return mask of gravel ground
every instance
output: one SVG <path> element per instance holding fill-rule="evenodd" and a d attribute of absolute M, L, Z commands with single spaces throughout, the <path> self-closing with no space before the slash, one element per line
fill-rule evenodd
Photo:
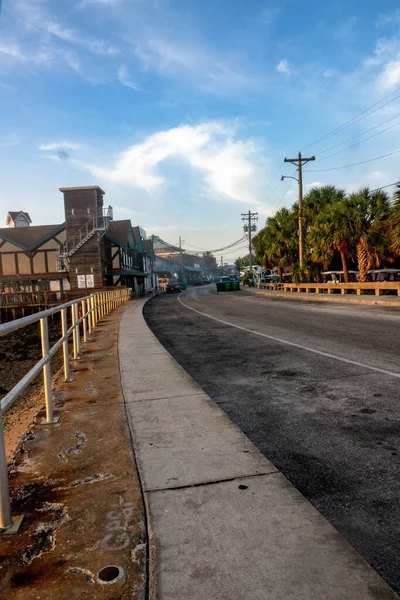
<path fill-rule="evenodd" d="M 146 320 L 157 337 L 178 361 L 253 442 L 333 524 L 361 555 L 373 566 L 395 591 L 400 592 L 400 409 L 398 398 L 398 378 L 334 359 L 239 330 L 191 311 L 180 304 L 176 296 L 163 296 L 146 303 L 144 311 Z M 197 310 L 238 325 L 353 361 L 399 372 L 400 324 L 398 309 L 311 304 L 270 300 L 244 292 L 218 295 L 211 289 L 188 291 L 181 299 Z"/>

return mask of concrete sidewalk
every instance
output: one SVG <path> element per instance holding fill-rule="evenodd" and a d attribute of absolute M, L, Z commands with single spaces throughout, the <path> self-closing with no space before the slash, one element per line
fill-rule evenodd
<path fill-rule="evenodd" d="M 392 295 L 385 295 L 381 296 L 369 295 L 344 294 L 334 293 L 330 294 L 322 293 L 290 292 L 286 292 L 262 289 L 255 288 L 243 287 L 242 290 L 248 292 L 269 297 L 269 298 L 299 301 L 308 301 L 327 302 L 366 305 L 393 306 L 400 307 L 400 297 Z"/>
<path fill-rule="evenodd" d="M 320 514 L 253 445 L 166 351 L 149 330 L 142 316 L 143 302 L 135 302 L 124 314 L 120 324 L 119 347 L 121 376 L 146 498 L 151 535 L 151 598 L 162 600 L 302 600 L 388 600 L 398 598 Z"/>

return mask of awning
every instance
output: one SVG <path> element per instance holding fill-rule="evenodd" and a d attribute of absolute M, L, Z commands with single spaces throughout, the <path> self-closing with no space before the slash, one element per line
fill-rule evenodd
<path fill-rule="evenodd" d="M 142 277 L 151 276 L 151 273 L 138 271 L 136 270 L 112 270 L 114 271 L 109 271 L 108 270 L 107 275 L 114 276 L 137 276 Z"/>

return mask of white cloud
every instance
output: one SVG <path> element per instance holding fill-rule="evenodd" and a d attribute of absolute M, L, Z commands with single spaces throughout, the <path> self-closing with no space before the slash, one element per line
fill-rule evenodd
<path fill-rule="evenodd" d="M 325 184 L 317 181 L 316 181 L 308 184 L 306 184 L 307 189 L 308 188 L 321 187 Z"/>
<path fill-rule="evenodd" d="M 128 71 L 127 67 L 123 65 L 118 70 L 118 78 L 122 85 L 123 85 L 133 90 L 138 91 L 141 89 L 131 76 Z"/>
<path fill-rule="evenodd" d="M 375 24 L 378 27 L 383 27 L 389 25 L 396 25 L 400 24 L 400 10 L 396 10 L 395 12 L 383 14 L 379 14 L 378 18 Z"/>
<path fill-rule="evenodd" d="M 72 142 L 60 141 L 58 142 L 51 142 L 39 145 L 38 148 L 39 150 L 46 151 L 62 150 L 69 149 L 79 149 L 81 146 L 81 144 Z"/>
<path fill-rule="evenodd" d="M 20 141 L 19 136 L 16 132 L 14 132 L 4 135 L 0 135 L 0 146 L 5 147 L 11 147 L 19 144 Z"/>
<path fill-rule="evenodd" d="M 56 21 L 52 20 L 37 25 L 54 36 L 64 41 L 83 46 L 93 53 L 103 55 L 108 55 L 112 56 L 119 53 L 117 49 L 102 40 L 99 40 L 71 29 L 64 27 Z"/>
<path fill-rule="evenodd" d="M 270 6 L 266 7 L 263 7 L 261 13 L 261 19 L 259 20 L 265 24 L 270 24 L 275 21 L 277 17 L 281 11 L 281 7 L 277 7 Z"/>
<path fill-rule="evenodd" d="M 142 142 L 132 146 L 118 156 L 116 163 L 112 168 L 90 164 L 84 165 L 95 176 L 150 191 L 156 191 L 171 182 L 164 173 L 159 172 L 162 166 L 174 159 L 189 166 L 208 187 L 214 199 L 228 199 L 251 204 L 256 207 L 263 207 L 258 195 L 262 187 L 261 182 L 264 178 L 264 172 L 257 163 L 257 148 L 254 141 L 237 139 L 235 126 L 231 123 L 210 122 L 195 126 L 184 125 L 150 135 Z"/>
<path fill-rule="evenodd" d="M 378 77 L 378 83 L 383 90 L 388 90 L 399 85 L 400 83 L 400 60 L 394 60 L 396 61 L 391 61 L 386 64 L 381 72 Z"/>
<path fill-rule="evenodd" d="M 77 6 L 82 7 L 92 4 L 93 5 L 101 5 L 109 7 L 112 6 L 116 6 L 120 4 L 126 0 L 84 0 Z"/>
<path fill-rule="evenodd" d="M 231 65 L 236 61 L 222 55 L 203 44 L 185 40 L 173 41 L 150 35 L 135 45 L 135 55 L 141 62 L 144 69 L 153 69 L 163 76 L 183 78 L 188 78 L 198 87 L 206 91 L 226 94 L 254 85 L 253 80 L 236 66 Z"/>
<path fill-rule="evenodd" d="M 287 59 L 284 59 L 280 61 L 276 67 L 276 70 L 281 73 L 283 73 L 289 75 L 292 73 L 292 70 Z"/>

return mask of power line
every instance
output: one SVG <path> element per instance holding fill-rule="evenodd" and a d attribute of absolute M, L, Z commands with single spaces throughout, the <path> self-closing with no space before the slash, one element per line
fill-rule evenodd
<path fill-rule="evenodd" d="M 400 182 L 396 181 L 398 182 L 396 182 L 379 187 L 371 191 L 371 193 L 379 191 L 383 189 L 397 185 L 399 185 L 400 183 Z"/>
<path fill-rule="evenodd" d="M 400 91 L 400 86 L 390 93 L 351 119 L 350 119 L 343 124 L 317 139 L 304 148 L 303 150 L 310 148 L 312 146 L 316 145 L 349 127 L 359 121 L 365 118 L 374 112 L 386 106 L 395 100 L 400 97 L 400 94 L 391 99 L 383 105 L 379 106 L 382 102 L 394 94 Z"/>
<path fill-rule="evenodd" d="M 355 139 L 362 136 L 371 131 L 399 117 L 400 115 L 396 114 L 395 116 L 371 128 L 344 141 L 318 153 L 318 159 L 320 162 L 320 156 L 321 156 L 326 153 L 347 143 L 354 140 Z M 388 129 L 384 129 L 383 131 L 377 133 L 382 133 Z M 361 143 L 366 140 L 360 140 L 360 144 Z M 371 138 L 366 138 L 369 139 Z M 324 160 L 326 159 L 321 159 Z"/>
<path fill-rule="evenodd" d="M 284 198 L 289 189 L 292 184 L 292 181 L 290 181 L 282 195 L 279 200 L 275 206 L 273 210 L 276 211 L 276 210 Z"/>
<path fill-rule="evenodd" d="M 308 170 L 309 173 L 314 172 L 319 172 L 337 170 L 345 168 L 347 168 L 359 165 L 372 162 L 386 157 L 391 156 L 400 152 L 400 150 L 396 150 L 387 154 L 370 159 L 351 164 L 338 167 L 333 167 L 325 169 Z"/>
<path fill-rule="evenodd" d="M 224 247 L 215 249 L 208 249 L 199 247 L 189 244 L 185 242 L 185 245 L 205 251 L 213 253 L 214 252 L 219 252 L 232 247 L 244 241 L 246 238 L 244 235 L 243 237 L 236 241 Z"/>
<path fill-rule="evenodd" d="M 394 124 L 360 141 L 356 143 L 330 155 L 322 159 L 321 158 L 321 162 L 327 160 L 332 157 L 356 146 L 374 137 L 399 125 L 400 121 L 399 121 Z"/>

